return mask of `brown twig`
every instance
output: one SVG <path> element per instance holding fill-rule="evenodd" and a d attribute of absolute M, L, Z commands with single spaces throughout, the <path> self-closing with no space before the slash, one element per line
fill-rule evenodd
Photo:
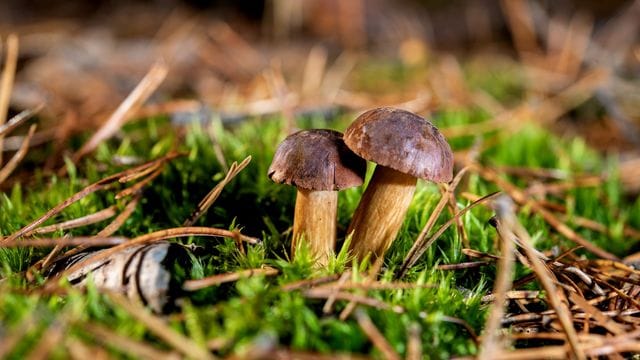
<path fill-rule="evenodd" d="M 311 298 L 322 299 L 326 299 L 333 295 L 338 300 L 343 300 L 365 305 L 382 310 L 388 310 L 397 313 L 404 313 L 405 309 L 397 305 L 392 306 L 380 300 L 366 296 L 354 294 L 347 292 L 341 292 L 335 293 L 329 290 L 321 289 L 310 289 L 302 293 L 305 296 Z"/>
<path fill-rule="evenodd" d="M 32 124 L 30 128 L 28 133 L 19 149 L 5 165 L 0 171 L 0 184 L 4 182 L 11 174 L 15 169 L 22 159 L 26 156 L 31 138 L 32 138 L 36 128 L 36 124 Z M 0 139 L 1 142 L 1 136 Z"/>
<path fill-rule="evenodd" d="M 401 290 L 406 289 L 429 288 L 438 286 L 434 284 L 421 284 L 413 282 L 400 282 L 396 281 L 388 282 L 379 281 L 361 282 L 346 281 L 342 283 L 338 281 L 333 283 L 329 283 L 317 286 L 316 289 L 348 290 Z"/>
<path fill-rule="evenodd" d="M 184 223 L 183 226 L 192 226 L 200 217 L 206 213 L 206 212 L 219 196 L 225 186 L 249 164 L 251 160 L 251 156 L 247 156 L 240 164 L 233 162 L 224 179 L 217 184 L 201 201 L 189 217 Z"/>
<path fill-rule="evenodd" d="M 175 359 L 179 358 L 178 353 L 169 353 L 151 346 L 148 343 L 140 341 L 136 341 L 131 338 L 117 333 L 105 326 L 89 323 L 82 326 L 85 331 L 92 335 L 93 339 L 101 343 L 110 345 L 115 347 L 126 353 L 138 358 L 155 359 Z"/>
<path fill-rule="evenodd" d="M 7 49 L 5 62 L 0 80 L 0 126 L 4 125 L 7 119 L 15 73 L 17 65 L 19 43 L 18 36 L 12 33 L 7 38 Z M 0 165 L 2 164 L 3 144 L 4 134 L 0 134 Z"/>
<path fill-rule="evenodd" d="M 486 261 L 475 261 L 471 262 L 467 262 L 454 264 L 442 264 L 435 267 L 439 270 L 457 270 L 473 268 L 484 266 L 490 263 Z"/>
<path fill-rule="evenodd" d="M 407 337 L 407 343 L 406 360 L 420 360 L 423 354 L 422 352 L 421 329 L 419 324 L 415 323 L 409 326 Z"/>
<path fill-rule="evenodd" d="M 127 241 L 129 239 L 122 237 L 86 237 L 78 236 L 80 237 L 47 238 L 25 239 L 17 239 L 4 242 L 0 244 L 0 248 L 23 247 L 40 247 L 63 246 L 76 246 L 83 245 L 87 247 L 98 246 L 108 246 L 121 244 Z"/>
<path fill-rule="evenodd" d="M 113 136 L 122 126 L 130 116 L 130 114 L 137 112 L 143 104 L 162 82 L 168 73 L 168 67 L 164 62 L 160 61 L 154 64 L 149 71 L 136 87 L 119 106 L 105 123 L 94 134 L 72 157 L 73 161 L 76 162 L 84 156 L 94 151 L 101 142 Z"/>
<path fill-rule="evenodd" d="M 358 324 L 365 334 L 373 344 L 382 354 L 385 359 L 392 360 L 400 360 L 400 356 L 392 347 L 364 310 L 359 309 L 354 313 Z"/>
<path fill-rule="evenodd" d="M 496 271 L 497 273 L 493 293 L 495 296 L 485 328 L 485 334 L 483 337 L 479 352 L 478 358 L 484 360 L 489 359 L 493 359 L 495 355 L 501 352 L 498 329 L 500 328 L 502 318 L 505 312 L 505 301 L 507 298 L 507 294 L 512 282 L 515 257 L 514 256 L 514 240 L 511 233 L 506 231 L 499 220 L 498 232 L 501 242 L 501 254 Z M 497 216 L 501 219 L 505 216 L 505 212 L 513 211 L 509 207 L 509 203 L 503 201 L 504 197 L 500 197 L 494 203 Z"/>
<path fill-rule="evenodd" d="M 96 236 L 109 236 L 115 233 L 124 223 L 131 215 L 134 212 L 142 197 L 142 194 L 137 194 L 127 203 L 123 211 L 111 222 L 105 227 L 96 234 Z"/>
<path fill-rule="evenodd" d="M 514 39 L 514 44 L 522 60 L 526 61 L 528 57 L 527 54 L 540 52 L 539 48 L 537 44 L 535 26 L 528 3 L 523 0 L 518 0 L 510 1 L 504 0 L 500 2 L 506 18 L 508 21 L 509 28 L 513 35 Z"/>
<path fill-rule="evenodd" d="M 91 358 L 98 359 L 101 357 L 99 356 L 105 357 L 106 350 L 99 348 L 95 346 L 91 346 L 75 338 L 67 337 L 62 340 L 65 348 L 68 354 L 67 356 L 71 359 L 75 360 Z"/>
<path fill-rule="evenodd" d="M 124 223 L 131 215 L 136 208 L 142 196 L 140 192 L 133 197 L 129 203 L 127 203 L 123 211 L 105 227 L 93 237 L 108 237 L 114 234 Z M 70 250 L 55 259 L 55 262 L 85 250 L 88 247 L 81 245 Z M 53 253 L 56 249 L 52 250 L 52 254 Z"/>
<path fill-rule="evenodd" d="M 156 161 L 152 162 L 147 162 L 146 164 L 140 165 L 140 170 L 136 172 L 130 173 L 123 176 L 118 179 L 118 182 L 123 184 L 149 175 L 154 173 L 164 165 L 164 162 L 160 161 Z"/>
<path fill-rule="evenodd" d="M 21 125 L 42 109 L 43 105 L 42 104 L 33 109 L 28 109 L 21 112 L 10 119 L 6 124 L 0 125 L 0 137 L 2 137 Z M 0 148 L 0 151 L 4 150 Z"/>
<path fill-rule="evenodd" d="M 26 314 L 24 318 L 8 333 L 3 335 L 0 339 L 0 358 L 6 359 L 8 354 L 12 352 L 16 345 L 20 343 L 28 333 L 32 331 L 36 324 L 35 317 L 38 315 L 33 312 L 29 312 L 31 313 Z"/>
<path fill-rule="evenodd" d="M 513 206 L 509 198 L 504 197 L 500 200 L 506 205 L 501 205 L 505 208 L 499 214 L 500 217 L 499 222 L 503 226 L 503 231 L 505 235 L 512 239 L 516 236 L 520 239 L 519 245 L 523 247 L 527 255 L 528 260 L 538 279 L 547 293 L 547 299 L 553 307 L 558 315 L 558 318 L 566 335 L 574 355 L 579 359 L 586 359 L 584 351 L 579 345 L 578 337 L 574 328 L 566 298 L 563 292 L 556 288 L 557 281 L 552 278 L 552 274 L 537 254 L 531 243 L 531 238 L 527 232 L 517 220 L 513 211 Z"/>
<path fill-rule="evenodd" d="M 519 299 L 538 299 L 540 295 L 540 291 L 532 290 L 514 290 L 506 292 L 506 299 L 512 300 Z M 495 302 L 496 295 L 494 293 L 482 296 L 482 302 Z"/>
<path fill-rule="evenodd" d="M 117 193 L 114 197 L 116 200 L 133 195 L 138 193 L 145 187 L 161 174 L 165 167 L 161 166 L 150 174 L 150 175 L 127 188 L 124 189 Z"/>
<path fill-rule="evenodd" d="M 46 226 L 43 226 L 25 234 L 26 237 L 34 234 L 44 234 L 64 230 L 68 230 L 92 224 L 103 221 L 115 215 L 117 206 L 114 205 L 107 208 L 88 215 L 66 221 L 59 223 Z"/>
<path fill-rule="evenodd" d="M 29 277 L 31 278 L 30 281 L 33 279 L 34 270 L 39 269 L 46 270 L 54 262 L 55 258 L 62 250 L 65 246 L 58 244 L 56 244 L 46 257 L 40 260 L 33 265 L 28 271 Z M 64 236 L 67 237 L 67 235 Z"/>
<path fill-rule="evenodd" d="M 469 323 L 462 319 L 455 317 L 445 315 L 441 315 L 440 318 L 442 321 L 462 326 L 467 332 L 476 345 L 478 346 L 480 342 L 478 337 L 474 330 Z M 420 316 L 424 318 L 427 315 L 421 311 Z"/>
<path fill-rule="evenodd" d="M 405 258 L 399 272 L 397 273 L 396 278 L 400 278 L 404 276 L 408 270 L 412 267 L 437 238 L 455 222 L 455 219 L 463 215 L 476 206 L 490 199 L 498 194 L 498 191 L 484 196 L 473 202 L 463 209 L 458 212 L 454 217 L 441 226 L 439 230 L 434 233 L 429 239 L 419 238 L 416 241 L 417 244 L 420 239 L 420 244 L 415 248 L 417 249 L 413 254 L 409 253 Z"/>
<path fill-rule="evenodd" d="M 151 314 L 148 310 L 128 300 L 120 294 L 110 293 L 110 299 L 117 305 L 126 311 L 134 318 L 146 326 L 146 328 L 160 338 L 174 349 L 181 353 L 185 356 L 196 359 L 215 359 L 216 357 L 203 347 L 170 327 L 160 318 Z"/>
<path fill-rule="evenodd" d="M 602 249 L 585 239 L 559 220 L 549 211 L 534 201 L 527 197 L 525 193 L 510 182 L 501 177 L 492 169 L 475 164 L 474 169 L 484 178 L 489 181 L 494 182 L 514 199 L 518 204 L 523 205 L 527 204 L 537 213 L 545 219 L 545 221 L 561 234 L 568 239 L 583 247 L 593 253 L 603 258 L 611 260 L 619 260 L 616 256 Z"/>
<path fill-rule="evenodd" d="M 469 238 L 468 240 L 467 234 L 462 222 L 462 218 L 456 218 L 456 223 L 457 233 L 464 247 L 470 247 Z M 448 206 L 451 213 L 451 216 L 455 216 L 457 209 L 457 203 L 455 193 L 451 192 L 448 192 L 442 195 L 448 196 Z"/>
<path fill-rule="evenodd" d="M 316 278 L 301 280 L 289 283 L 282 286 L 281 289 L 284 291 L 291 291 L 306 288 L 310 288 L 315 286 L 321 284 L 333 281 L 338 279 L 338 274 L 332 275 Z"/>
<path fill-rule="evenodd" d="M 446 205 L 450 200 L 450 194 L 454 193 L 455 189 L 468 169 L 467 167 L 466 167 L 459 171 L 441 196 L 440 200 L 432 212 L 429 218 L 420 233 L 418 237 L 414 242 L 405 258 L 405 260 L 413 257 L 419 250 L 425 238 L 431 230 Z M 401 274 L 399 277 L 403 276 L 401 269 Z"/>
<path fill-rule="evenodd" d="M 369 272 L 365 278 L 363 283 L 367 285 L 375 281 L 382 266 L 384 262 L 384 257 L 381 256 L 376 259 L 374 263 L 369 270 Z M 343 310 L 339 315 L 339 319 L 343 320 L 343 321 L 347 319 L 350 315 L 352 311 L 356 308 L 356 301 L 351 301 Z"/>
<path fill-rule="evenodd" d="M 569 295 L 569 299 L 575 304 L 579 307 L 587 314 L 588 314 L 610 332 L 615 335 L 619 335 L 624 333 L 627 331 L 610 318 L 606 316 L 598 309 L 594 306 L 590 304 L 585 298 L 576 293 L 570 292 Z"/>
<path fill-rule="evenodd" d="M 562 221 L 569 222 L 581 227 L 594 231 L 609 235 L 612 233 L 609 228 L 603 224 L 591 219 L 575 215 L 563 215 L 559 217 Z M 640 240 L 640 231 L 625 224 L 623 230 L 623 235 L 633 240 Z"/>
<path fill-rule="evenodd" d="M 336 294 L 340 291 L 342 286 L 351 276 L 351 271 L 347 270 L 340 277 L 335 284 L 331 285 L 332 293 L 327 299 L 323 307 L 323 314 L 330 314 L 332 311 L 333 305 L 336 299 Z"/>
<path fill-rule="evenodd" d="M 49 280 L 49 284 L 54 284 L 57 279 L 77 271 L 90 264 L 103 260 L 124 249 L 132 246 L 146 244 L 171 238 L 182 237 L 199 236 L 222 237 L 238 239 L 250 243 L 255 244 L 259 242 L 259 239 L 250 237 L 243 235 L 237 230 L 233 231 L 215 228 L 199 227 L 182 227 L 178 228 L 172 228 L 158 231 L 136 237 L 126 242 L 104 250 L 97 254 L 88 258 L 81 260 L 58 275 L 54 278 Z"/>
<path fill-rule="evenodd" d="M 126 178 L 160 162 L 168 161 L 180 155 L 176 153 L 171 153 L 163 157 L 109 176 L 95 182 L 87 186 L 48 211 L 40 217 L 3 240 L 0 240 L 0 244 L 4 241 L 14 240 L 32 231 L 49 219 L 62 211 L 72 204 L 89 195 L 95 192 L 113 187 L 121 178 Z"/>
<path fill-rule="evenodd" d="M 66 333 L 67 324 L 63 317 L 60 317 L 51 323 L 44 332 L 35 346 L 32 347 L 26 359 L 31 360 L 44 360 L 50 358 L 51 352 L 62 340 Z"/>
<path fill-rule="evenodd" d="M 223 283 L 236 281 L 243 278 L 247 278 L 255 276 L 273 276 L 279 273 L 277 269 L 270 267 L 263 267 L 265 268 L 248 269 L 222 274 L 218 274 L 200 279 L 192 280 L 188 280 L 183 283 L 183 289 L 189 291 L 194 291 L 213 286 L 219 285 Z"/>

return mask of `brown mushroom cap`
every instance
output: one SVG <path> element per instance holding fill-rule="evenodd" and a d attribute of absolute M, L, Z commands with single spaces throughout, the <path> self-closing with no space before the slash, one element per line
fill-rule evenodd
<path fill-rule="evenodd" d="M 357 156 L 344 144 L 341 132 L 330 130 L 318 129 L 316 130 L 305 130 L 294 133 L 281 142 L 276 151 L 268 171 L 269 178 L 275 182 L 287 184 L 309 190 L 320 190 L 324 191 L 337 190 L 362 185 L 367 163 Z"/>
<path fill-rule="evenodd" d="M 450 147 L 446 140 L 436 127 L 427 120 L 413 113 L 403 110 L 391 108 L 378 108 L 368 111 L 359 116 L 344 133 L 344 140 L 347 146 L 354 152 L 365 159 L 415 177 L 436 182 L 450 182 L 453 175 L 453 155 Z"/>

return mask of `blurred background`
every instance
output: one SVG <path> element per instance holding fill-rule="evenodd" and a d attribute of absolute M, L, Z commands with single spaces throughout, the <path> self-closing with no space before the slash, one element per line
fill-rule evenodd
<path fill-rule="evenodd" d="M 303 113 L 326 116 L 384 105 L 398 106 L 423 114 L 451 108 L 479 108 L 491 119 L 478 125 L 446 129 L 445 135 L 470 135 L 535 121 L 563 136 L 582 136 L 596 149 L 619 156 L 624 187 L 631 195 L 640 191 L 640 30 L 640 1 L 523 1 L 360 0 L 180 1 L 47 1 L 3 0 L 0 4 L 0 34 L 3 54 L 19 47 L 15 80 L 9 105 L 10 115 L 40 106 L 40 125 L 29 146 L 52 145 L 47 167 L 59 166 L 74 134 L 96 131 L 146 75 L 160 68 L 167 71 L 144 105 L 128 116 L 133 119 L 166 114 L 176 123 L 197 117 L 205 121 L 215 114 L 227 125 L 251 117 L 279 114 L 290 120 Z M 25 135 L 18 132 L 4 139 L 4 152 L 17 151 Z"/>

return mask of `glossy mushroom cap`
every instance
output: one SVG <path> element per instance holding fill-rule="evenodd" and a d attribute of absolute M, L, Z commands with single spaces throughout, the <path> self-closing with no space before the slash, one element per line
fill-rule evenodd
<path fill-rule="evenodd" d="M 446 140 L 436 127 L 425 119 L 413 113 L 403 110 L 391 108 L 378 108 L 368 111 L 359 116 L 344 133 L 344 140 L 347 146 L 360 157 L 376 163 L 415 177 L 436 182 L 450 182 L 453 175 L 453 155 L 450 147 Z"/>
<path fill-rule="evenodd" d="M 366 168 L 366 162 L 357 156 L 344 144 L 341 133 L 333 130 L 303 130 L 288 136 L 278 147 L 268 171 L 269 178 L 275 182 L 288 184 L 304 189 L 322 191 L 337 190 L 362 185 Z"/>

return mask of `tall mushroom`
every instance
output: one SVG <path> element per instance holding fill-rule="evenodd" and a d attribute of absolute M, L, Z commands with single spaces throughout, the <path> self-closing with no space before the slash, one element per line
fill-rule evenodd
<path fill-rule="evenodd" d="M 418 178 L 438 182 L 450 182 L 453 174 L 453 155 L 449 145 L 438 129 L 425 119 L 411 112 L 392 108 L 377 108 L 361 114 L 344 133 L 344 141 L 351 150 L 363 158 L 377 164 L 371 180 L 355 212 L 347 232 L 352 233 L 351 252 L 360 259 L 370 253 L 375 257 L 382 256 L 396 237 L 412 199 Z"/>
<path fill-rule="evenodd" d="M 331 130 L 303 130 L 289 136 L 278 146 L 267 174 L 275 182 L 296 186 L 297 191 L 294 215 L 292 250 L 293 257 L 298 242 L 302 236 L 308 243 L 310 250 L 319 265 L 326 265 L 335 245 L 336 233 L 338 190 L 362 185 L 367 163 L 348 149 L 343 142 L 341 133 Z"/>

